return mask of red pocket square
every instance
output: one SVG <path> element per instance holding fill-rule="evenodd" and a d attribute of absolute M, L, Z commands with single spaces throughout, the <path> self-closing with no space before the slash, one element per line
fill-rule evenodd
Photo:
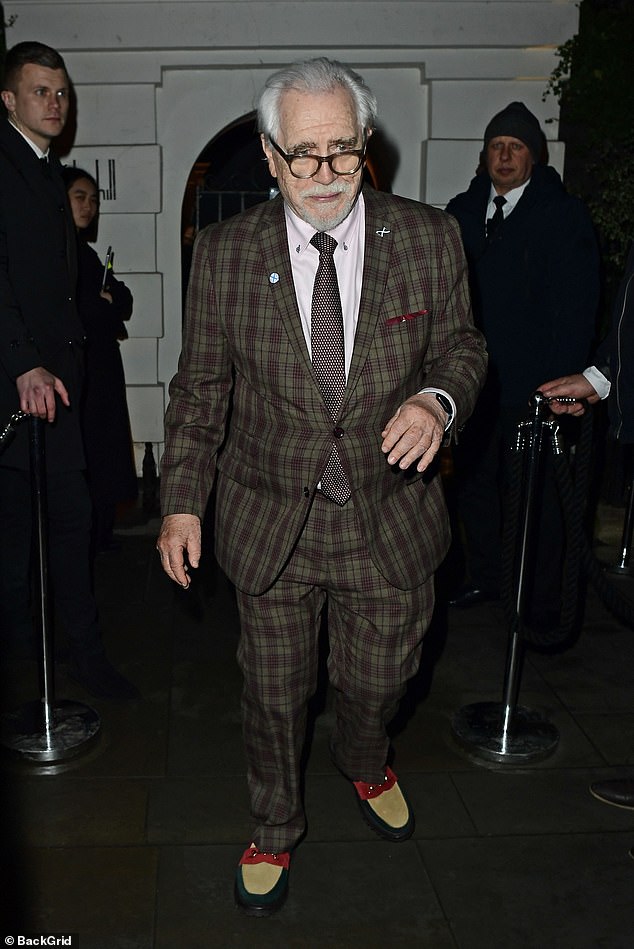
<path fill-rule="evenodd" d="M 390 318 L 386 321 L 387 325 L 391 325 L 401 323 L 410 320 L 415 319 L 416 317 L 424 315 L 428 313 L 427 308 L 422 310 Z"/>

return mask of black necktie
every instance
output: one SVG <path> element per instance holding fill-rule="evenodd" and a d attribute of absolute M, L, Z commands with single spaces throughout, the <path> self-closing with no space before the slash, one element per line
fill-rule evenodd
<path fill-rule="evenodd" d="M 506 198 L 500 195 L 499 195 L 494 198 L 494 202 L 496 209 L 492 217 L 487 220 L 486 225 L 486 235 L 489 241 L 502 223 L 504 219 L 503 207 L 506 203 Z"/>
<path fill-rule="evenodd" d="M 49 164 L 48 157 L 41 157 L 40 160 L 42 171 L 45 177 L 50 178 L 51 176 L 51 172 Z"/>
<path fill-rule="evenodd" d="M 346 386 L 343 320 L 341 303 L 333 255 L 337 244 L 336 240 L 324 232 L 317 232 L 309 242 L 319 251 L 320 258 L 313 289 L 311 316 L 311 350 L 313 367 L 332 420 L 336 421 Z M 321 489 L 324 494 L 341 505 L 346 503 L 351 493 L 350 485 L 344 471 L 335 444 L 321 479 Z"/>

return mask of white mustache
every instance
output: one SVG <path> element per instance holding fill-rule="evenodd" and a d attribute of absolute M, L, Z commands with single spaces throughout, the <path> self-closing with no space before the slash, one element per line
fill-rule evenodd
<path fill-rule="evenodd" d="M 304 197 L 332 195 L 334 193 L 344 193 L 349 194 L 351 189 L 350 183 L 338 181 L 328 185 L 323 185 L 316 183 L 305 191 L 302 192 L 302 196 Z"/>

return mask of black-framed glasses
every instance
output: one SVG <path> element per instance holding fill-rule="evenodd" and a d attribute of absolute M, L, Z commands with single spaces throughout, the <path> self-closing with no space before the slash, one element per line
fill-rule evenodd
<path fill-rule="evenodd" d="M 292 175 L 299 179 L 308 179 L 317 174 L 323 163 L 327 163 L 334 174 L 342 176 L 355 174 L 363 164 L 365 160 L 366 142 L 361 149 L 333 153 L 327 156 L 309 155 L 297 155 L 285 153 L 273 139 L 269 138 L 270 143 L 286 162 Z"/>

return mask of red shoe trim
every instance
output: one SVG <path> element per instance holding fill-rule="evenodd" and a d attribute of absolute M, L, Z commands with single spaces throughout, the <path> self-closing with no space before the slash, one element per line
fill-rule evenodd
<path fill-rule="evenodd" d="M 274 866 L 280 866 L 284 869 L 288 871 L 290 863 L 290 852 L 282 852 L 277 854 L 262 852 L 253 847 L 249 847 L 243 854 L 239 862 L 239 866 L 246 865 L 254 865 L 262 863 L 267 863 Z"/>
<path fill-rule="evenodd" d="M 397 783 L 397 778 L 393 771 L 387 766 L 384 782 L 378 785 L 374 785 L 359 781 L 353 782 L 359 796 L 363 800 L 373 799 L 379 796 L 385 791 L 389 790 Z"/>

